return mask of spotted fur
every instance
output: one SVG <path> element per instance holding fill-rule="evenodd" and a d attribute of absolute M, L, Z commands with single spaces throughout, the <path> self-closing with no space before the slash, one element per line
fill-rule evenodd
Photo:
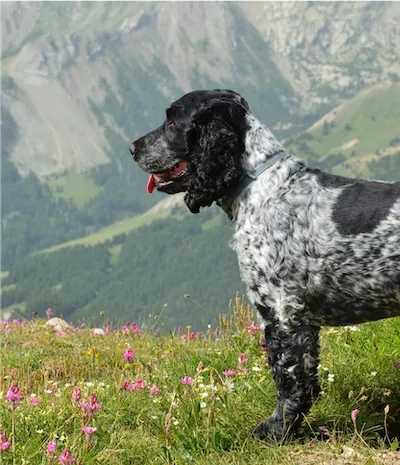
<path fill-rule="evenodd" d="M 233 232 L 231 246 L 237 253 L 241 276 L 246 285 L 250 301 L 258 311 L 261 325 L 264 331 L 269 363 L 277 390 L 277 405 L 271 416 L 252 430 L 260 438 L 282 439 L 296 431 L 320 390 L 318 381 L 319 347 L 318 336 L 321 325 L 348 325 L 400 315 L 400 183 L 388 183 L 344 178 L 308 168 L 305 162 L 286 153 L 281 160 L 270 167 L 237 196 L 232 206 L 231 224 Z M 252 172 L 255 167 L 284 149 L 270 131 L 251 114 L 239 95 L 231 102 L 232 107 L 240 105 L 242 113 L 230 112 L 219 118 L 233 134 L 231 141 L 238 150 L 230 152 L 235 159 L 239 150 L 242 172 Z M 217 138 L 210 137 L 206 143 L 198 138 L 196 150 L 202 150 L 201 156 L 186 155 L 195 177 L 208 163 L 207 186 L 213 183 L 211 167 L 218 166 L 218 183 L 224 175 L 224 166 L 214 162 Z M 217 97 L 213 94 L 203 94 L 196 100 L 199 94 L 193 93 L 188 103 L 187 95 L 177 102 L 186 103 L 185 118 L 189 118 L 188 127 L 204 124 L 196 118 L 196 106 L 212 103 Z M 236 163 L 235 175 L 218 191 L 211 189 L 202 198 L 200 185 L 196 183 L 197 207 L 237 189 L 240 178 Z M 151 161 L 163 166 L 163 155 L 155 150 L 148 141 L 155 138 L 150 132 L 150 139 L 141 139 L 139 145 L 145 147 L 145 152 L 135 153 L 135 159 L 146 170 L 147 153 L 151 153 Z M 237 119 L 243 117 L 243 121 L 230 122 L 233 115 Z M 158 128 L 156 143 L 162 134 Z M 222 149 L 225 164 L 228 155 Z M 185 141 L 185 150 L 192 150 Z M 234 164 L 227 162 L 227 170 Z M 190 199 L 190 185 L 187 189 Z"/>

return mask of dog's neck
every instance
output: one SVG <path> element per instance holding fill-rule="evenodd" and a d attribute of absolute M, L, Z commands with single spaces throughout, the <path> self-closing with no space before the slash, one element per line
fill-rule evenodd
<path fill-rule="evenodd" d="M 217 201 L 217 205 L 223 209 L 232 221 L 233 215 L 233 205 L 235 201 L 249 186 L 253 182 L 265 171 L 278 162 L 287 157 L 287 155 L 282 146 L 267 127 L 266 127 L 251 114 L 246 115 L 246 121 L 248 129 L 246 133 L 245 146 L 245 152 L 243 156 L 242 164 L 244 169 L 244 174 L 235 187 L 226 195 Z"/>
<path fill-rule="evenodd" d="M 247 128 L 245 140 L 245 152 L 243 156 L 242 164 L 245 171 L 249 173 L 255 171 L 257 166 L 266 162 L 278 152 L 283 152 L 284 148 L 267 127 L 251 114 L 246 114 L 246 120 Z"/>

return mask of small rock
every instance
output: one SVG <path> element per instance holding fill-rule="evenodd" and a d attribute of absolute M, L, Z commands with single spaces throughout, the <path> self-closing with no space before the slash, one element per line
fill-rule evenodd
<path fill-rule="evenodd" d="M 59 331 L 64 332 L 71 327 L 66 321 L 60 318 L 54 317 L 56 318 L 52 318 L 46 322 L 46 326 L 51 327 L 56 331 L 58 330 Z"/>
<path fill-rule="evenodd" d="M 94 328 L 93 330 L 93 334 L 96 335 L 104 335 L 105 333 L 105 331 L 101 328 Z"/>
<path fill-rule="evenodd" d="M 343 449 L 342 456 L 347 459 L 353 457 L 355 454 L 355 452 L 353 448 L 347 446 L 343 446 Z"/>

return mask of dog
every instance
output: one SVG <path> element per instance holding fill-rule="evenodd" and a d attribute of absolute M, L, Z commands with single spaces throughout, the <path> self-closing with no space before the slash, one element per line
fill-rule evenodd
<path fill-rule="evenodd" d="M 322 325 L 351 325 L 400 315 L 400 182 L 393 183 L 345 178 L 307 167 L 305 162 L 287 153 L 270 131 L 251 114 L 247 101 L 233 90 L 192 91 L 172 104 L 166 111 L 166 119 L 162 126 L 133 142 L 129 150 L 138 164 L 149 176 L 147 190 L 151 193 L 154 189 L 170 194 L 186 192 L 184 201 L 193 214 L 215 202 L 228 214 L 233 232 L 231 246 L 237 253 L 241 277 L 246 285 L 249 300 L 258 312 L 277 394 L 277 406 L 270 417 L 253 428 L 252 432 L 257 438 L 281 441 L 296 432 L 320 390 L 317 368 L 319 363 L 319 332 Z"/>

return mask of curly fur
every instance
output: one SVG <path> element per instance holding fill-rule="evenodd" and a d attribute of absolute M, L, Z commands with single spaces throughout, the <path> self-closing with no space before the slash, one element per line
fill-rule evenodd
<path fill-rule="evenodd" d="M 231 246 L 237 253 L 242 280 L 246 283 L 249 300 L 257 309 L 264 332 L 268 358 L 277 391 L 277 405 L 271 416 L 252 430 L 257 437 L 281 440 L 297 430 L 319 390 L 317 367 L 319 362 L 318 336 L 321 325 L 348 325 L 400 315 L 400 184 L 344 178 L 308 168 L 304 161 L 288 155 L 265 171 L 233 202 L 231 224 L 233 232 Z M 149 152 L 160 167 L 167 166 L 171 159 L 181 159 L 183 151 L 188 161 L 190 183 L 187 189 L 186 202 L 191 211 L 197 212 L 201 206 L 207 206 L 235 189 L 243 173 L 253 171 L 255 167 L 283 149 L 272 133 L 249 112 L 248 105 L 240 96 L 229 91 L 205 91 L 188 94 L 177 102 L 184 108 L 180 118 L 186 119 L 185 124 L 177 123 L 174 140 L 184 140 L 185 149 L 168 155 L 154 148 L 165 142 L 162 131 L 145 136 L 135 148 L 135 158 L 145 171 Z"/>

